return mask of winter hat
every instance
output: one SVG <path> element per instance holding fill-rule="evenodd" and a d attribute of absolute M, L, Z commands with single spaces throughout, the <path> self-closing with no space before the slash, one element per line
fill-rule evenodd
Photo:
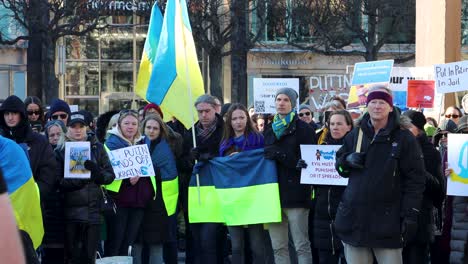
<path fill-rule="evenodd" d="M 380 99 L 383 100 L 389 104 L 391 106 L 393 106 L 393 100 L 392 95 L 384 91 L 380 90 L 375 90 L 377 91 L 373 91 L 368 94 L 367 98 L 366 107 L 372 100 L 376 99 Z"/>
<path fill-rule="evenodd" d="M 80 123 L 86 126 L 90 125 L 88 123 L 87 125 L 86 119 L 84 114 L 78 111 L 79 112 L 75 112 L 71 113 L 69 120 L 67 125 L 70 127 L 77 123 Z"/>
<path fill-rule="evenodd" d="M 22 100 L 18 97 L 14 95 L 10 95 L 12 96 L 7 97 L 0 107 L 0 113 L 3 117 L 3 113 L 7 111 L 10 112 L 20 113 L 22 119 L 27 119 L 25 107 L 25 105 Z"/>
<path fill-rule="evenodd" d="M 51 103 L 50 107 L 49 116 L 51 116 L 56 112 L 57 112 L 61 111 L 67 113 L 69 117 L 71 115 L 71 111 L 69 105 L 64 101 L 60 99 L 56 99 Z"/>
<path fill-rule="evenodd" d="M 152 103 L 149 104 L 144 107 L 144 112 L 143 116 L 145 117 L 148 110 L 151 109 L 155 109 L 159 114 L 162 120 L 163 118 L 163 114 L 161 108 L 160 109 L 159 105 Z"/>
<path fill-rule="evenodd" d="M 302 111 L 300 110 L 306 109 L 310 111 L 311 113 L 312 111 L 309 105 L 305 104 L 301 104 L 299 107 L 299 111 Z"/>
<path fill-rule="evenodd" d="M 454 133 L 457 132 L 457 126 L 455 122 L 450 119 L 446 119 L 442 121 L 437 130 L 438 133 L 442 131 L 446 131 L 450 133 Z"/>
<path fill-rule="evenodd" d="M 282 89 L 277 90 L 275 98 L 276 101 L 277 96 L 280 94 L 284 94 L 289 97 L 291 104 L 293 110 L 296 106 L 296 104 L 298 96 L 297 92 L 294 89 L 286 87 L 284 88 L 280 88 Z"/>
<path fill-rule="evenodd" d="M 78 113 L 82 114 L 85 118 L 86 126 L 90 126 L 93 121 L 93 117 L 91 113 L 85 110 L 80 110 L 76 113 Z"/>
<path fill-rule="evenodd" d="M 458 126 L 457 133 L 463 132 L 466 129 L 468 129 L 468 115 L 464 115 L 466 116 L 461 117 L 458 122 Z"/>
<path fill-rule="evenodd" d="M 406 116 L 411 119 L 411 123 L 419 129 L 424 131 L 424 127 L 426 123 L 426 119 L 423 113 L 413 110 L 409 110 L 405 112 L 404 111 L 403 115 Z"/>

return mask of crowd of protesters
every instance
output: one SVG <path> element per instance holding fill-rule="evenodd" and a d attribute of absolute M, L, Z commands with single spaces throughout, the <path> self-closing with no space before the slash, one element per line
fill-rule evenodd
<path fill-rule="evenodd" d="M 165 124 L 162 108 L 155 104 L 149 104 L 137 110 L 126 109 L 104 113 L 95 119 L 92 114 L 84 110 L 73 112 L 65 101 L 56 98 L 47 110 L 38 97 L 30 96 L 23 101 L 13 94 L 0 104 L 0 136 L 16 142 L 25 152 L 40 194 L 45 234 L 41 246 L 33 250 L 28 234 L 17 237 L 11 231 L 12 221 L 2 220 L 1 233 L 9 237 L 8 248 L 0 245 L 0 257 L 4 260 L 24 257 L 27 263 L 95 263 L 97 252 L 102 256 L 133 256 L 133 263 L 178 263 L 178 251 L 185 251 L 185 263 L 300 263 L 364 263 L 468 263 L 468 197 L 446 196 L 447 179 L 452 171 L 447 162 L 447 133 L 468 134 L 468 95 L 464 96 L 460 107 L 447 106 L 440 122 L 415 110 L 402 111 L 393 105 L 392 91 L 384 87 L 376 86 L 369 89 L 366 102 L 367 110 L 357 117 L 346 110 L 346 102 L 335 95 L 325 106 L 320 120 L 316 120 L 309 104 L 296 105 L 298 94 L 291 88 L 280 88 L 275 95 L 276 114 L 256 114 L 254 108 L 237 103 L 222 105 L 219 99 L 207 94 L 197 98 L 194 104 L 199 120 L 189 131 L 175 118 Z M 235 156 L 238 152 L 264 149 L 264 158 L 276 163 L 282 222 L 227 226 L 220 223 L 189 223 L 188 188 L 192 172 L 199 161 L 206 162 L 217 157 Z M 349 179 L 347 186 L 300 184 L 301 170 L 311 166 L 301 157 L 300 145 L 340 145 L 335 166 L 339 175 Z M 136 176 L 122 180 L 116 180 L 108 155 L 110 151 L 142 144 L 148 145 L 156 176 L 148 177 Z M 90 179 L 64 179 L 65 143 L 88 141 L 91 147 L 90 159 L 83 164 L 91 173 Z M 10 209 L 2 194 L 7 190 L 0 169 L 0 211 Z M 22 241 L 24 253 L 17 253 L 13 247 Z"/>

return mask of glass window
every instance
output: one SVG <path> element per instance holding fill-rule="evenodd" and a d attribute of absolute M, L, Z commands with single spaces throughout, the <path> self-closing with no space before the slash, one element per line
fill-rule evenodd
<path fill-rule="evenodd" d="M 98 72 L 98 62 L 71 62 L 67 63 L 65 83 L 65 96 L 76 95 L 99 95 L 99 88 L 98 81 L 99 77 Z"/>
<path fill-rule="evenodd" d="M 461 44 L 464 45 L 468 45 L 468 0 L 462 0 L 461 13 Z"/>
<path fill-rule="evenodd" d="M 78 105 L 78 109 L 80 110 L 84 110 L 88 111 L 94 115 L 92 116 L 98 116 L 99 114 L 99 98 L 66 98 L 65 101 L 70 105 Z"/>

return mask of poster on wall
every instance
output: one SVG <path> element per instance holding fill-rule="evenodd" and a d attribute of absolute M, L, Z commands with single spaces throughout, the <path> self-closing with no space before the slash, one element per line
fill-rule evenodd
<path fill-rule="evenodd" d="M 452 168 L 452 172 L 447 180 L 447 195 L 460 196 L 468 196 L 468 134 L 448 134 L 448 168 Z"/>
<path fill-rule="evenodd" d="M 349 180 L 340 176 L 335 168 L 335 159 L 336 153 L 341 146 L 339 145 L 301 145 L 301 156 L 307 164 L 307 168 L 301 170 L 301 184 L 333 185 L 347 186 Z"/>
<path fill-rule="evenodd" d="M 275 102 L 275 97 L 277 90 L 286 87 L 294 89 L 297 93 L 299 95 L 299 82 L 299 78 L 254 78 L 253 83 L 253 88 L 254 105 L 255 113 L 267 113 L 272 114 L 276 113 Z M 297 108 L 299 105 L 299 96 L 296 103 Z"/>
<path fill-rule="evenodd" d="M 372 86 L 377 85 L 382 85 L 388 87 L 394 61 L 392 60 L 383 60 L 379 61 L 375 61 L 356 63 L 354 69 L 348 101 L 348 108 L 355 108 L 365 106 L 367 98 L 368 91 Z"/>
<path fill-rule="evenodd" d="M 410 80 L 434 80 L 433 69 L 432 67 L 393 67 L 390 80 L 390 88 L 393 92 L 393 99 L 394 105 L 402 109 L 407 108 L 407 102 L 408 98 L 407 94 L 408 82 Z"/>

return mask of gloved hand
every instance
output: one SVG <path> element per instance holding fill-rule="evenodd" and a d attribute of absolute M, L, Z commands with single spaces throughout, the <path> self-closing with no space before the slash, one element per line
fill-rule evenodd
<path fill-rule="evenodd" d="M 206 162 L 214 157 L 211 153 L 201 153 L 199 156 L 199 157 L 198 161 L 205 162 Z"/>
<path fill-rule="evenodd" d="M 414 239 L 415 236 L 417 232 L 418 226 L 417 221 L 417 217 L 412 216 L 410 217 L 404 217 L 401 226 L 401 235 L 403 239 L 404 244 L 406 244 Z"/>
<path fill-rule="evenodd" d="M 198 160 L 200 156 L 200 152 L 199 152 L 198 148 L 193 148 L 190 151 L 191 157 L 192 159 L 197 160 Z"/>
<path fill-rule="evenodd" d="M 299 159 L 296 166 L 296 169 L 300 170 L 303 169 L 307 168 L 308 164 L 304 161 L 306 160 L 300 159 Z"/>
<path fill-rule="evenodd" d="M 264 148 L 264 159 L 277 160 L 279 161 L 285 159 L 286 156 L 278 147 L 274 146 L 268 146 Z"/>
<path fill-rule="evenodd" d="M 102 184 L 102 183 L 104 179 L 103 175 L 100 172 L 99 167 L 96 162 L 90 160 L 86 160 L 84 163 L 85 168 L 91 172 L 91 180 L 98 184 Z"/>
<path fill-rule="evenodd" d="M 359 153 L 353 152 L 355 153 L 348 154 L 345 159 L 348 166 L 352 168 L 360 169 L 364 168 L 365 160 L 365 153 Z"/>

